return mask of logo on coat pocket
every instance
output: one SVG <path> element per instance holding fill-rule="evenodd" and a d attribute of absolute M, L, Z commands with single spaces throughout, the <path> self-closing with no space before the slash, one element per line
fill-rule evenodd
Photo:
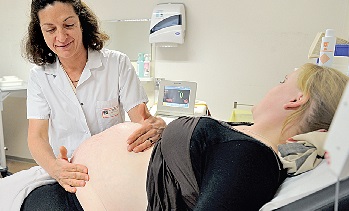
<path fill-rule="evenodd" d="M 108 118 L 115 117 L 119 115 L 119 110 L 118 106 L 113 106 L 115 107 L 107 108 L 102 109 L 102 118 Z"/>

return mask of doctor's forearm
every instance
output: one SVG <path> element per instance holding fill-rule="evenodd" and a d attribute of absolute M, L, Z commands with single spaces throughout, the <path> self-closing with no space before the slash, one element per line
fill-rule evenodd
<path fill-rule="evenodd" d="M 42 167 L 52 176 L 54 165 L 56 158 L 51 147 L 49 143 L 49 138 L 48 131 L 49 121 L 46 119 L 29 119 L 28 132 L 28 146 L 33 158 L 37 163 L 39 165 Z"/>
<path fill-rule="evenodd" d="M 56 158 L 51 147 L 48 142 L 48 141 L 37 139 L 39 138 L 28 138 L 28 146 L 33 158 L 37 163 L 39 165 L 43 168 L 52 176 L 52 171 L 53 163 L 55 162 Z"/>

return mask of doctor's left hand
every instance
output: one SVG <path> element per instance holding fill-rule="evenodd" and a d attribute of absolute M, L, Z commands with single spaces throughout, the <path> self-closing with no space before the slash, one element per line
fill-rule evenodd
<path fill-rule="evenodd" d="M 67 150 L 64 146 L 60 146 L 60 153 L 58 156 L 56 160 L 54 169 L 52 177 L 57 180 L 57 181 L 65 190 L 69 192 L 74 193 L 77 191 L 76 187 L 83 187 L 89 179 L 87 167 L 83 165 L 70 163 L 68 160 L 67 154 Z"/>
<path fill-rule="evenodd" d="M 127 141 L 128 145 L 129 143 L 127 150 L 131 152 L 132 151 L 138 153 L 136 152 L 141 152 L 153 146 L 154 143 L 158 141 L 161 137 L 162 133 L 166 126 L 166 125 L 165 121 L 161 118 L 159 117 L 155 117 L 150 114 L 145 104 L 140 104 L 138 110 L 138 114 L 141 116 L 143 121 L 141 121 L 142 127 L 137 130 L 130 135 Z"/>

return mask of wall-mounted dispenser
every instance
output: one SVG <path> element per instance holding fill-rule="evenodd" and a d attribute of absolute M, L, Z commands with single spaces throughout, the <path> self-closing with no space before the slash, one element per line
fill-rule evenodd
<path fill-rule="evenodd" d="M 166 3 L 162 4 L 159 4 L 154 8 L 151 19 L 150 29 L 149 42 L 159 47 L 174 47 L 179 44 L 183 44 L 184 42 L 186 24 L 185 15 L 185 9 L 184 4 L 178 3 Z"/>

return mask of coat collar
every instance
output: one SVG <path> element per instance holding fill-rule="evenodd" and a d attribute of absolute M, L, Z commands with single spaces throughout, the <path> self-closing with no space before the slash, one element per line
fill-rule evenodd
<path fill-rule="evenodd" d="M 103 56 L 102 52 L 94 50 L 88 49 L 88 60 L 84 69 L 84 71 L 87 69 L 91 70 L 91 71 L 96 69 L 102 66 L 102 56 Z M 56 62 L 45 66 L 45 73 L 48 74 L 57 75 L 60 70 L 61 70 L 58 57 L 56 55 Z"/>
<path fill-rule="evenodd" d="M 45 68 L 45 74 L 49 75 L 53 75 L 53 78 L 54 76 L 53 82 L 61 92 L 65 94 L 74 104 L 79 105 L 78 99 L 73 91 L 69 82 L 67 79 L 63 69 L 61 67 L 58 58 L 57 58 L 55 63 L 47 65 Z M 80 78 L 79 85 L 85 82 L 91 75 L 91 71 L 93 71 L 102 66 L 102 54 L 100 51 L 96 51 L 88 49 L 88 60 Z"/>

